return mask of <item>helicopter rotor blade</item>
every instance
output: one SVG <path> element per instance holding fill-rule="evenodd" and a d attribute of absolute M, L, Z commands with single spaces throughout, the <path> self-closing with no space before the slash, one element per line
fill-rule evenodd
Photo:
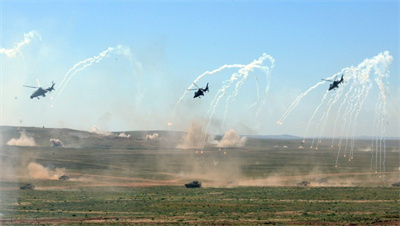
<path fill-rule="evenodd" d="M 199 88 L 194 82 L 193 84 L 198 88 Z"/>
<path fill-rule="evenodd" d="M 195 89 L 187 89 L 190 90 L 199 90 L 197 88 Z"/>
<path fill-rule="evenodd" d="M 41 87 L 37 87 L 29 86 L 24 85 L 24 87 L 32 88 L 36 88 L 36 89 Z"/>
<path fill-rule="evenodd" d="M 41 87 L 40 84 L 38 77 L 37 80 L 38 87 Z"/>
<path fill-rule="evenodd" d="M 334 81 L 326 79 L 322 79 L 320 80 L 332 82 Z"/>

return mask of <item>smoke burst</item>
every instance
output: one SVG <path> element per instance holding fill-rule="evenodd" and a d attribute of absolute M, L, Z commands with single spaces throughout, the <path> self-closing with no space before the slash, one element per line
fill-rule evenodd
<path fill-rule="evenodd" d="M 203 143 L 202 142 L 205 135 L 202 130 L 202 125 L 193 121 L 192 121 L 187 133 L 184 137 L 183 135 L 181 142 L 177 145 L 177 148 L 184 149 L 193 149 L 200 148 Z"/>
<path fill-rule="evenodd" d="M 146 136 L 146 140 L 153 140 L 158 139 L 159 135 L 158 133 L 153 133 L 155 134 L 147 134 Z"/>
<path fill-rule="evenodd" d="M 93 126 L 88 132 L 97 134 L 107 136 L 111 136 L 112 134 L 111 132 L 104 130 L 103 130 L 96 126 Z"/>
<path fill-rule="evenodd" d="M 53 146 L 58 147 L 62 147 L 63 145 L 61 141 L 61 140 L 55 138 L 51 138 L 53 139 L 50 139 L 50 142 Z"/>
<path fill-rule="evenodd" d="M 240 137 L 239 134 L 233 129 L 231 129 L 227 131 L 219 142 L 218 141 L 217 147 L 244 147 L 244 146 L 247 141 L 247 137 L 243 136 L 244 137 Z"/>
<path fill-rule="evenodd" d="M 65 174 L 65 169 L 61 168 L 56 168 L 53 170 L 51 170 L 45 167 L 40 164 L 34 162 L 30 162 L 28 166 L 28 172 L 29 176 L 35 179 L 47 179 L 56 180 L 61 176 Z"/>
<path fill-rule="evenodd" d="M 14 146 L 36 146 L 36 144 L 34 138 L 29 136 L 24 132 L 26 131 L 21 131 L 20 133 L 20 137 L 18 139 L 14 138 L 13 138 L 7 142 L 7 145 Z"/>
<path fill-rule="evenodd" d="M 117 136 L 124 138 L 129 138 L 132 136 L 129 134 L 127 134 L 123 132 L 121 133 Z"/>

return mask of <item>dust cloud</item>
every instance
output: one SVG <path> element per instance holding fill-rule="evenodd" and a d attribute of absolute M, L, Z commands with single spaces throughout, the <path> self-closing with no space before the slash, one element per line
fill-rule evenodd
<path fill-rule="evenodd" d="M 358 151 L 367 152 L 371 152 L 372 150 L 372 148 L 370 147 L 367 147 L 363 148 L 358 148 Z"/>
<path fill-rule="evenodd" d="M 59 177 L 65 174 L 65 169 L 63 168 L 56 168 L 53 170 L 51 170 L 45 167 L 40 164 L 34 162 L 30 162 L 32 163 L 29 163 L 27 168 L 28 170 L 28 174 L 31 178 L 38 179 L 45 179 L 58 180 Z"/>
<path fill-rule="evenodd" d="M 121 133 L 117 136 L 124 138 L 129 138 L 132 136 L 129 134 L 127 134 L 123 132 Z"/>
<path fill-rule="evenodd" d="M 315 167 L 307 172 L 299 172 L 297 168 L 286 167 L 279 172 L 271 172 L 270 175 L 260 178 L 253 178 L 255 179 L 246 178 L 237 181 L 236 186 L 290 186 L 311 187 L 348 187 L 371 186 L 382 186 L 382 182 L 377 174 L 369 172 L 362 172 L 352 173 L 343 171 L 335 173 L 327 172 L 319 167 Z M 389 184 L 393 181 L 395 181 L 395 175 L 388 174 L 386 178 Z"/>
<path fill-rule="evenodd" d="M 183 136 L 180 142 L 176 148 L 183 149 L 195 149 L 204 147 L 205 143 L 215 145 L 220 148 L 233 147 L 244 147 L 247 141 L 247 137 L 243 136 L 242 137 L 233 129 L 228 130 L 221 139 L 220 141 L 214 140 L 214 136 L 205 134 L 203 131 L 202 125 L 194 121 L 192 121 L 187 133 L 185 136 Z"/>
<path fill-rule="evenodd" d="M 204 140 L 205 135 L 202 130 L 202 125 L 194 121 L 192 121 L 187 133 L 182 139 L 180 143 L 177 146 L 177 148 L 182 149 L 194 149 L 202 147 Z"/>
<path fill-rule="evenodd" d="M 25 131 L 21 131 L 23 132 L 20 132 L 20 137 L 17 139 L 13 138 L 7 142 L 7 145 L 12 146 L 36 146 L 36 144 L 34 138 L 27 135 Z"/>
<path fill-rule="evenodd" d="M 50 139 L 50 143 L 55 147 L 63 147 L 63 145 L 61 141 L 61 140 L 55 138 L 51 138 L 53 139 Z"/>
<path fill-rule="evenodd" d="M 159 136 L 159 134 L 157 133 L 153 133 L 155 134 L 147 134 L 146 136 L 146 140 L 154 140 L 158 138 Z"/>
<path fill-rule="evenodd" d="M 228 130 L 217 145 L 217 147 L 244 147 L 246 142 L 247 142 L 247 137 L 243 136 L 244 137 L 240 137 L 238 133 L 233 129 L 229 129 L 231 130 Z"/>
<path fill-rule="evenodd" d="M 107 131 L 103 130 L 96 126 L 93 126 L 89 131 L 90 133 L 94 133 L 96 134 L 108 136 L 112 135 L 112 133 Z"/>

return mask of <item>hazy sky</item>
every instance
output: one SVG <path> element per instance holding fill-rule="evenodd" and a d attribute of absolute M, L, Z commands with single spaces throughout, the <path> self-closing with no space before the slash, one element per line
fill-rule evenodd
<path fill-rule="evenodd" d="M 385 117 L 383 122 L 387 136 L 399 136 L 399 1 L 223 1 L 219 2 L 155 1 L 7 1 L 1 0 L 1 125 L 58 127 L 89 130 L 94 126 L 107 131 L 165 129 L 186 131 L 193 120 L 208 126 L 208 132 L 221 134 L 233 128 L 242 134 L 287 134 L 312 136 L 317 135 L 374 135 L 380 127 L 373 126 L 379 117 Z M 318 83 L 323 78 L 330 77 L 347 67 L 356 66 L 368 58 L 372 58 L 387 50 L 393 60 L 388 67 L 390 77 L 383 79 L 386 98 L 386 114 L 382 113 L 380 90 L 375 81 L 374 71 L 370 73 L 371 87 L 363 99 L 353 99 L 340 108 L 345 93 L 326 115 L 329 100 L 338 90 L 329 92 L 323 100 L 330 83 L 321 85 L 306 95 L 280 126 L 277 122 L 301 93 Z M 248 71 L 248 80 L 240 80 L 247 74 L 240 74 L 240 68 L 230 68 L 201 78 L 198 82 L 199 87 L 210 81 L 210 92 L 200 99 L 193 99 L 193 92 L 188 93 L 177 106 L 176 104 L 186 90 L 199 75 L 226 65 L 247 65 L 262 57 L 264 52 L 275 60 L 273 66 L 268 58 L 260 64 L 271 70 L 269 79 L 261 68 Z M 22 85 L 36 85 L 37 78 L 45 89 L 54 81 L 56 91 L 39 100 L 28 98 L 34 90 Z M 217 91 L 228 85 L 229 81 L 234 82 L 225 94 Z M 347 114 L 345 108 L 354 114 L 348 119 L 343 119 Z M 349 128 L 345 126 L 351 119 L 354 126 Z M 235 93 L 238 88 L 238 81 L 242 81 L 239 92 Z M 232 75 L 239 76 L 237 80 L 231 79 Z M 215 102 L 219 94 L 221 98 L 219 102 Z M 350 89 L 349 83 L 342 88 Z M 166 125 L 171 120 L 172 126 Z M 325 123 L 322 130 L 321 122 Z"/>

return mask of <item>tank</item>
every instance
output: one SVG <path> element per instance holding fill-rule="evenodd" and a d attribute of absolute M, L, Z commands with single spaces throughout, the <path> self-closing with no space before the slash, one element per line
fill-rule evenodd
<path fill-rule="evenodd" d="M 59 177 L 59 180 L 69 180 L 70 178 L 70 177 L 66 175 L 61 175 L 63 176 Z"/>
<path fill-rule="evenodd" d="M 391 185 L 394 187 L 400 187 L 400 182 L 398 182 Z"/>
<path fill-rule="evenodd" d="M 34 190 L 35 186 L 36 185 L 31 184 L 27 184 L 25 185 L 20 187 L 21 190 L 26 190 L 24 189 L 30 190 Z"/>
<path fill-rule="evenodd" d="M 190 183 L 185 184 L 185 187 L 188 188 L 200 188 L 201 186 L 201 182 L 197 181 L 193 181 Z"/>

